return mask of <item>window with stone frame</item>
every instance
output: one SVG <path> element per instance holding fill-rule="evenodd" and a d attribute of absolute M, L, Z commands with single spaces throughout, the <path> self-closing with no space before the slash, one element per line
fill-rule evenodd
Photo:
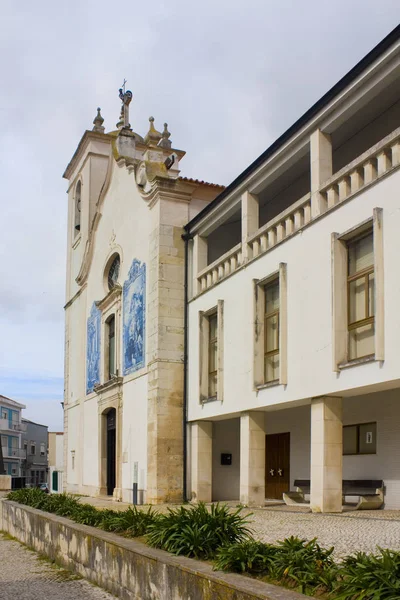
<path fill-rule="evenodd" d="M 373 235 L 372 229 L 347 242 L 348 262 L 347 287 L 348 335 L 348 359 L 352 360 L 374 355 L 375 316 L 375 292 Z"/>
<path fill-rule="evenodd" d="M 223 301 L 219 300 L 217 306 L 208 311 L 199 313 L 200 345 L 200 401 L 204 402 L 223 399 Z"/>
<path fill-rule="evenodd" d="M 273 384 L 287 384 L 287 267 L 285 263 L 280 263 L 278 271 L 261 280 L 254 280 L 254 384 L 256 388 L 261 386 Z"/>
<path fill-rule="evenodd" d="M 264 323 L 264 379 L 265 383 L 279 381 L 279 338 L 280 316 L 279 285 L 279 277 L 277 277 L 264 287 L 264 292 L 265 296 L 264 301 L 265 306 Z"/>
<path fill-rule="evenodd" d="M 384 300 L 383 277 L 383 234 L 382 209 L 374 208 L 372 217 L 343 234 L 332 233 L 332 257 L 333 349 L 333 370 L 338 371 L 342 368 L 356 364 L 360 361 L 371 360 L 384 360 Z"/>
<path fill-rule="evenodd" d="M 107 351 L 105 381 L 110 380 L 117 375 L 116 362 L 115 330 L 115 315 L 113 314 L 107 319 L 106 324 Z"/>

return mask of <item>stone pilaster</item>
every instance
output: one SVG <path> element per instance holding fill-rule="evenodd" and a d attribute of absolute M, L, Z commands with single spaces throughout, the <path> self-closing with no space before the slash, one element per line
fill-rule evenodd
<path fill-rule="evenodd" d="M 212 440 L 213 426 L 212 422 L 204 421 L 200 421 L 191 424 L 192 455 L 191 466 L 192 464 L 191 477 L 192 483 L 191 488 L 192 492 L 191 499 L 196 502 L 212 502 Z"/>
<path fill-rule="evenodd" d="M 148 331 L 148 455 L 147 503 L 182 502 L 183 468 L 183 365 L 184 343 L 184 243 L 182 239 L 183 225 L 188 221 L 188 204 L 191 195 L 179 189 L 179 184 L 172 182 L 159 182 L 150 204 L 152 230 L 150 243 L 149 290 L 147 323 Z"/>
<path fill-rule="evenodd" d="M 332 148 L 330 136 L 317 129 L 310 137 L 311 196 L 311 210 L 313 218 L 323 213 L 326 209 L 326 201 L 318 191 L 321 186 L 332 174 Z"/>
<path fill-rule="evenodd" d="M 265 497 L 265 435 L 264 422 L 265 416 L 264 412 L 250 412 L 240 416 L 240 502 L 247 505 L 264 505 Z"/>
<path fill-rule="evenodd" d="M 311 400 L 311 507 L 313 512 L 342 512 L 342 454 L 343 450 L 342 435 L 342 398 L 332 397 L 319 397 Z"/>
<path fill-rule="evenodd" d="M 248 239 L 251 235 L 255 234 L 259 227 L 259 207 L 258 198 L 247 191 L 242 194 L 241 201 L 242 225 L 242 249 L 244 262 L 251 258 L 249 255 Z"/>

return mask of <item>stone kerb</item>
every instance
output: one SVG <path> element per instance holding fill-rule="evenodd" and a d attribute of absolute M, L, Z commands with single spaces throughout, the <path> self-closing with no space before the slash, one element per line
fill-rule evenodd
<path fill-rule="evenodd" d="M 67 519 L 9 501 L 3 500 L 0 503 L 0 529 L 53 560 L 58 564 L 79 574 L 96 584 L 125 600 L 271 600 L 300 600 L 306 596 L 288 590 L 239 575 L 214 572 L 210 565 L 196 560 L 171 555 L 163 551 L 153 549 L 135 540 L 128 540 L 113 534 L 91 527 L 77 524 Z"/>

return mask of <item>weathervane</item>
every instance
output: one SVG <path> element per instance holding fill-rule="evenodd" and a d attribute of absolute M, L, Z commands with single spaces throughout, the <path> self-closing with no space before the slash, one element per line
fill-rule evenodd
<path fill-rule="evenodd" d="M 129 105 L 132 99 L 133 95 L 130 90 L 125 91 L 125 85 L 128 81 L 124 79 L 122 87 L 119 90 L 119 97 L 122 102 L 120 118 L 119 122 L 117 123 L 117 127 L 121 129 L 130 129 L 129 116 Z"/>

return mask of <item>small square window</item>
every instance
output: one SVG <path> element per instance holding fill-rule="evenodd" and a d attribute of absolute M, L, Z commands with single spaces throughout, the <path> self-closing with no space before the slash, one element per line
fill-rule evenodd
<path fill-rule="evenodd" d="M 349 455 L 376 454 L 377 450 L 377 423 L 365 423 L 363 424 L 351 425 L 343 427 L 343 455 Z"/>

